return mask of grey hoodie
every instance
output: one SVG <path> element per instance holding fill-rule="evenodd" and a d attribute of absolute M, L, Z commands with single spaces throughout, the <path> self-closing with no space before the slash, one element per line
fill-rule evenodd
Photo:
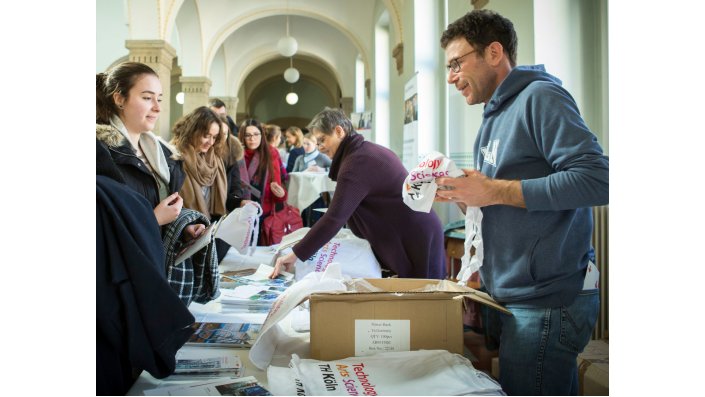
<path fill-rule="evenodd" d="M 499 86 L 483 111 L 483 121 L 474 146 L 474 155 L 477 169 L 491 178 L 520 180 L 527 209 L 498 205 L 483 207 L 484 263 L 480 270 L 483 283 L 497 301 L 531 307 L 553 307 L 570 304 L 581 289 L 587 263 L 593 252 L 591 245 L 592 223 L 592 206 L 608 204 L 609 195 L 609 163 L 595 137 L 585 124 L 571 95 L 562 87 L 559 79 L 545 72 L 543 65 L 515 67 Z"/>

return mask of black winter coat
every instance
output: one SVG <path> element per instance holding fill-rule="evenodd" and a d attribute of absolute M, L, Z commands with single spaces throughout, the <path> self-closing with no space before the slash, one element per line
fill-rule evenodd
<path fill-rule="evenodd" d="M 125 183 L 144 197 L 155 207 L 159 204 L 159 190 L 156 178 L 141 160 L 137 157 L 130 144 L 117 130 L 106 125 L 97 125 L 97 138 L 100 143 L 109 153 L 114 164 Z M 182 160 L 173 159 L 173 153 L 167 146 L 159 142 L 166 158 L 170 174 L 170 179 L 168 189 L 170 195 L 181 189 L 185 179 L 185 174 L 182 168 Z"/>
<path fill-rule="evenodd" d="M 175 354 L 194 332 L 189 326 L 194 322 L 194 318 L 169 285 L 164 274 L 164 253 L 158 225 L 153 215 L 152 209 L 144 198 L 124 185 L 101 175 L 96 175 L 96 349 L 96 395 L 123 395 L 128 391 L 141 371 L 146 370 L 155 378 L 163 378 L 173 373 L 175 366 Z"/>

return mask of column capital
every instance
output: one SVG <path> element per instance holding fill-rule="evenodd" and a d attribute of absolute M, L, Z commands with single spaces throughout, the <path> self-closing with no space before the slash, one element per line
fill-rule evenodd
<path fill-rule="evenodd" d="M 155 125 L 154 133 L 168 140 L 170 136 L 169 124 L 170 116 L 171 88 L 173 59 L 176 57 L 176 51 L 170 44 L 163 40 L 125 40 L 125 46 L 129 51 L 128 60 L 145 64 L 153 69 L 157 74 L 161 82 L 163 97 L 168 100 L 162 101 L 161 110 L 161 114 Z"/>
<path fill-rule="evenodd" d="M 180 76 L 179 81 L 182 85 L 182 90 L 185 95 L 183 109 L 183 113 L 187 114 L 201 106 L 208 106 L 209 94 L 212 83 L 208 77 L 202 76 Z"/>
<path fill-rule="evenodd" d="M 395 46 L 392 52 L 392 55 L 395 60 L 396 68 L 399 76 L 403 73 L 403 42 L 399 42 L 397 46 Z"/>
<path fill-rule="evenodd" d="M 175 49 L 167 42 L 163 40 L 126 40 L 125 46 L 129 51 L 129 60 L 150 65 L 159 64 L 171 69 L 173 60 L 177 54 Z"/>
<path fill-rule="evenodd" d="M 201 76 L 182 76 L 179 78 L 179 82 L 182 83 L 183 93 L 204 93 L 208 94 L 210 90 L 212 84 L 211 80 L 207 77 Z"/>

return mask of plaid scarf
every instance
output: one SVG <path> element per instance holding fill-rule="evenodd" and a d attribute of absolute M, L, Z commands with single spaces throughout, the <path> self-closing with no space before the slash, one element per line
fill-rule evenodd
<path fill-rule="evenodd" d="M 216 247 L 212 236 L 209 244 L 181 263 L 174 263 L 182 245 L 180 237 L 187 226 L 194 223 L 203 223 L 207 226 L 211 223 L 203 214 L 183 207 L 178 217 L 167 226 L 163 239 L 163 243 L 166 255 L 165 263 L 168 282 L 187 307 L 193 301 L 200 303 L 207 303 L 219 296 L 219 274 Z"/>

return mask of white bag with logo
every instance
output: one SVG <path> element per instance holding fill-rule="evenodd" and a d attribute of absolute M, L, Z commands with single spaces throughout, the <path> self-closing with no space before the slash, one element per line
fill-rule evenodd
<path fill-rule="evenodd" d="M 341 229 L 335 237 L 321 248 L 311 257 L 304 261 L 297 260 L 295 267 L 296 271 L 296 279 L 299 280 L 311 272 L 323 272 L 331 263 L 336 262 L 340 263 L 342 267 L 342 274 L 354 278 L 381 278 L 381 268 L 374 254 L 368 241 L 357 237 L 348 229 Z"/>
<path fill-rule="evenodd" d="M 243 207 L 237 208 L 221 220 L 214 237 L 221 239 L 237 250 L 241 255 L 251 255 L 257 245 L 259 226 L 259 220 L 262 213 L 262 209 L 258 203 L 249 200 Z"/>
<path fill-rule="evenodd" d="M 427 212 L 431 210 L 438 186 L 434 180 L 439 177 L 464 177 L 464 173 L 455 163 L 440 152 L 432 151 L 426 155 L 418 166 L 412 169 L 402 185 L 402 197 L 405 204 L 413 210 L 421 212 Z M 464 253 L 461 259 L 461 268 L 457 275 L 458 283 L 465 286 L 471 275 L 482 266 L 484 255 L 484 247 L 482 237 L 482 223 L 483 213 L 479 207 L 467 207 L 465 215 L 465 230 L 466 238 L 464 244 Z M 475 249 L 474 255 L 470 256 L 471 248 Z"/>
<path fill-rule="evenodd" d="M 273 372 L 273 376 L 280 376 L 285 379 L 277 379 L 275 383 L 285 386 L 278 389 L 289 392 L 295 379 L 299 381 L 304 392 L 308 395 L 322 396 L 327 395 L 394 395 L 398 396 L 431 395 L 451 396 L 456 395 L 504 395 L 499 384 L 481 371 L 476 370 L 466 357 L 443 350 L 421 350 L 417 351 L 388 352 L 362 357 L 353 357 L 331 361 L 322 361 L 310 359 L 300 359 L 296 354 L 292 354 L 291 367 L 293 371 L 293 376 L 285 371 Z"/>

